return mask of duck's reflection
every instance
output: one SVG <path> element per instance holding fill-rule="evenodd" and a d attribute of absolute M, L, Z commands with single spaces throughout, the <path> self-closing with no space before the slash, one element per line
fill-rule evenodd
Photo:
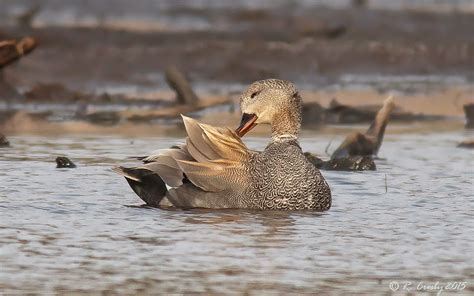
<path fill-rule="evenodd" d="M 231 210 L 224 210 L 214 211 L 207 210 L 195 209 L 183 212 L 189 214 L 183 221 L 190 224 L 221 225 L 219 231 L 226 232 L 230 235 L 242 235 L 247 237 L 247 241 L 260 247 L 286 247 L 288 241 L 296 239 L 297 229 L 295 224 L 295 220 L 302 216 L 320 216 L 323 214 L 316 212 L 300 212 L 270 211 Z"/>

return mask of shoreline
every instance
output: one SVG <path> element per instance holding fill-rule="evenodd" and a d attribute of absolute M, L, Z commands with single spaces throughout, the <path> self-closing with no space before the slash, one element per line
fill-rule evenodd
<path fill-rule="evenodd" d="M 132 107 L 116 112 L 120 119 L 117 124 L 101 125 L 78 120 L 50 121 L 36 117 L 34 112 L 30 114 L 24 111 L 18 111 L 0 125 L 0 129 L 3 133 L 10 134 L 35 132 L 48 134 L 52 133 L 65 134 L 97 133 L 130 134 L 138 133 L 142 135 L 153 134 L 167 135 L 175 133 L 180 134 L 181 127 L 180 113 L 188 114 L 185 106 L 171 106 L 153 109 Z M 413 120 L 405 122 L 391 122 L 390 125 L 423 126 L 430 126 L 437 122 L 444 123 L 449 126 L 463 128 L 464 120 L 463 104 L 474 103 L 473 91 L 474 86 L 454 87 L 431 92 L 418 92 L 411 94 L 404 94 L 395 92 L 395 104 L 399 110 L 416 114 L 443 116 L 441 120 Z M 373 89 L 347 89 L 325 90 L 318 91 L 300 91 L 305 103 L 317 102 L 325 107 L 329 106 L 331 100 L 335 99 L 340 103 L 356 107 L 378 108 L 390 92 L 382 93 Z M 227 105 L 219 109 L 219 106 L 205 108 L 201 111 L 191 112 L 191 115 L 206 123 L 222 125 L 231 127 L 240 121 L 240 111 L 238 105 L 239 95 L 218 96 L 207 94 L 200 94 L 204 106 L 209 102 L 221 102 Z M 131 121 L 126 119 L 136 116 L 147 117 L 164 115 L 162 120 L 153 120 L 138 122 Z M 322 124 L 303 128 L 308 129 L 323 130 L 327 127 L 335 126 L 337 130 L 345 125 L 326 125 Z M 82 103 L 72 103 L 66 106 L 70 109 Z M 31 106 L 33 110 L 42 104 L 33 102 Z M 368 124 L 356 124 L 353 126 L 368 126 Z M 156 96 L 162 97 L 161 93 L 157 91 Z M 57 103 L 53 106 L 60 107 L 62 103 Z M 163 95 L 170 95 L 167 90 Z M 404 132 L 409 132 L 410 128 L 407 128 Z"/>

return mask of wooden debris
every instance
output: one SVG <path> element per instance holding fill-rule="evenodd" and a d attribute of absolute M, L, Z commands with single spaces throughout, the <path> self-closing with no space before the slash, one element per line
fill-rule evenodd
<path fill-rule="evenodd" d="M 474 137 L 473 139 L 469 139 L 462 142 L 457 145 L 457 147 L 461 148 L 465 148 L 474 149 Z"/>
<path fill-rule="evenodd" d="M 25 55 L 29 53 L 36 48 L 37 42 L 34 38 L 30 37 L 25 37 L 19 41 L 13 40 L 8 40 L 0 41 L 0 69 L 7 66 L 11 64 Z"/>
<path fill-rule="evenodd" d="M 27 28 L 31 28 L 33 22 L 35 18 L 41 10 L 41 6 L 37 4 L 37 5 L 31 7 L 19 15 L 17 17 L 17 22 L 20 27 Z"/>
<path fill-rule="evenodd" d="M 172 88 L 176 91 L 177 95 L 177 102 L 181 104 L 194 105 L 198 103 L 199 99 L 193 90 L 189 82 L 186 78 L 184 74 L 175 67 L 171 66 L 166 69 L 165 73 L 165 77 L 168 84 Z"/>
<path fill-rule="evenodd" d="M 474 128 L 474 103 L 470 103 L 472 104 L 467 104 L 463 106 L 466 118 L 466 123 L 465 127 L 468 128 Z"/>
<path fill-rule="evenodd" d="M 2 67 L 3 68 L 13 63 L 19 59 L 23 56 L 29 53 L 36 47 L 37 43 L 35 39 L 31 37 L 25 37 L 19 41 L 13 40 L 4 40 L 0 41 L 0 97 L 4 99 L 13 99 L 22 98 L 22 95 L 17 91 L 15 87 L 11 85 L 3 79 Z"/>
<path fill-rule="evenodd" d="M 350 156 L 372 156 L 377 154 L 382 142 L 386 126 L 388 122 L 391 113 L 395 106 L 393 101 L 393 97 L 389 96 L 384 102 L 383 107 L 378 112 L 375 119 L 365 134 L 358 132 L 349 135 L 343 142 L 334 152 L 330 158 L 333 159 L 346 158 Z"/>
<path fill-rule="evenodd" d="M 348 171 L 355 171 L 376 170 L 376 166 L 374 161 L 372 157 L 368 156 L 352 156 L 341 158 L 336 159 L 332 159 L 325 161 L 320 158 L 309 152 L 304 152 L 305 155 L 309 161 L 319 169 L 325 170 Z"/>
<path fill-rule="evenodd" d="M 148 122 L 157 119 L 174 119 L 178 118 L 180 114 L 186 114 L 192 112 L 198 111 L 204 109 L 215 106 L 230 104 L 230 101 L 227 97 L 217 96 L 201 100 L 195 105 L 178 105 L 156 109 L 155 110 L 145 111 L 142 109 L 135 110 L 131 109 L 122 112 L 122 117 L 123 117 L 130 121 L 137 122 Z"/>
<path fill-rule="evenodd" d="M 7 140 L 6 136 L 0 133 L 0 147 L 9 147 L 10 145 L 9 141 Z"/>

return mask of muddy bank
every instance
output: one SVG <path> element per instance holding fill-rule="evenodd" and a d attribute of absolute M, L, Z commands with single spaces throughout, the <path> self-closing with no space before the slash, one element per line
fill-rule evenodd
<path fill-rule="evenodd" d="M 41 126 L 48 130 L 53 129 L 64 130 L 58 126 L 74 127 L 72 132 L 99 130 L 106 125 L 114 128 L 126 125 L 146 125 L 165 130 L 181 124 L 180 114 L 185 114 L 213 124 L 233 126 L 240 121 L 239 94 L 230 92 L 219 95 L 207 92 L 199 92 L 199 99 L 196 104 L 179 104 L 171 91 L 156 92 L 145 94 L 141 97 L 131 97 L 123 94 L 113 95 L 107 94 L 93 95 L 67 89 L 63 85 L 36 85 L 26 93 L 26 98 L 19 100 L 0 100 L 0 129 L 15 132 L 37 131 Z M 320 129 L 327 124 L 349 125 L 371 123 L 387 94 L 380 94 L 377 90 L 343 89 L 344 90 L 300 91 L 303 98 L 303 129 Z M 463 106 L 473 101 L 471 87 L 457 87 L 435 92 L 407 94 L 396 93 L 394 98 L 396 106 L 392 113 L 390 122 L 403 124 L 416 127 L 419 122 L 455 122 L 462 126 L 465 121 L 463 113 Z"/>
<path fill-rule="evenodd" d="M 124 122 L 154 124 L 170 124 L 181 123 L 180 114 L 187 114 L 194 117 L 204 117 L 208 120 L 221 119 L 232 119 L 237 122 L 240 115 L 239 106 L 239 96 L 231 93 L 220 95 L 208 93 L 200 93 L 200 97 L 195 104 L 181 104 L 175 100 L 167 93 L 156 93 L 145 98 L 136 98 L 123 95 L 111 95 L 106 93 L 101 95 L 87 94 L 70 90 L 58 85 L 37 85 L 31 90 L 27 92 L 24 99 L 18 100 L 0 100 L 0 126 L 11 126 L 10 121 L 18 113 L 36 120 L 43 120 L 51 122 L 62 123 L 70 121 L 84 121 L 99 125 L 112 125 Z M 303 108 L 303 128 L 318 128 L 322 125 L 329 124 L 338 124 L 347 125 L 368 123 L 372 122 L 386 95 L 366 91 L 363 95 L 357 91 L 347 89 L 343 91 L 325 92 L 315 92 L 301 91 L 304 99 Z M 391 122 L 406 123 L 452 120 L 463 121 L 462 112 L 463 104 L 472 100 L 468 91 L 457 90 L 456 96 L 451 96 L 449 91 L 445 94 L 432 94 L 400 95 L 396 96 L 396 107 L 392 113 Z M 439 104 L 433 104 L 437 96 L 439 96 Z"/>

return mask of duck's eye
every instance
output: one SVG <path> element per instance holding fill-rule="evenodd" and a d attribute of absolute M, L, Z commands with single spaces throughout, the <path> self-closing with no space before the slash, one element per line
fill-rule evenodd
<path fill-rule="evenodd" d="M 253 99 L 254 98 L 261 92 L 259 91 L 252 93 L 250 97 Z"/>

